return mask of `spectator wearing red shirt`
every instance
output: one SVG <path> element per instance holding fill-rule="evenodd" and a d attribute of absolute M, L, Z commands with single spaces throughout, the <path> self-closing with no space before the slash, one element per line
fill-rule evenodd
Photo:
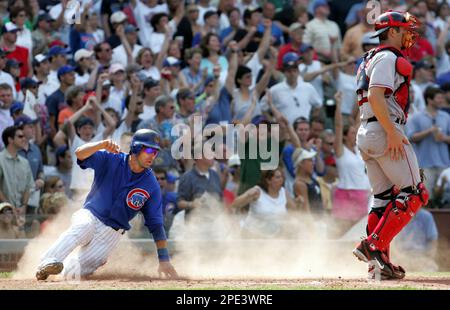
<path fill-rule="evenodd" d="M 7 56 L 8 59 L 14 59 L 19 62 L 23 64 L 20 69 L 20 78 L 27 77 L 29 73 L 29 67 L 30 69 L 29 60 L 29 52 L 27 48 L 20 46 L 16 45 L 17 36 L 17 32 L 19 29 L 14 23 L 8 22 L 2 27 L 2 34 L 1 38 L 0 47 L 4 50 L 10 52 Z"/>

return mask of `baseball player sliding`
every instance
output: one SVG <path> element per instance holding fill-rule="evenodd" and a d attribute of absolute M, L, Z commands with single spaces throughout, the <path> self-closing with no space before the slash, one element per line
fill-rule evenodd
<path fill-rule="evenodd" d="M 159 142 L 159 135 L 154 131 L 147 129 L 137 130 L 133 137 L 129 154 L 121 153 L 117 144 L 110 140 L 105 140 L 98 142 L 88 143 L 76 149 L 77 163 L 82 169 L 91 168 L 95 171 L 95 178 L 90 192 L 87 197 L 83 208 L 73 214 L 71 226 L 59 238 L 45 254 L 42 259 L 36 274 L 37 280 L 45 280 L 49 275 L 63 273 L 64 276 L 74 270 L 78 270 L 81 276 L 89 275 L 106 263 L 108 256 L 117 245 L 121 236 L 130 228 L 129 221 L 139 212 L 143 213 L 145 220 L 145 224 L 153 235 L 157 248 L 159 263 L 158 272 L 172 278 L 178 275 L 170 262 L 163 222 L 160 187 L 150 167 L 160 149 Z M 79 254 L 75 259 L 64 262 L 66 258 L 73 250 L 80 246 Z"/>
<path fill-rule="evenodd" d="M 357 73 L 358 86 L 357 91 L 361 122 L 357 137 L 357 143 L 367 167 L 367 171 L 375 199 L 368 217 L 367 236 L 353 251 L 354 255 L 362 261 L 375 263 L 371 267 L 379 266 L 381 273 L 381 279 L 402 279 L 405 275 L 404 268 L 391 264 L 389 256 L 389 247 L 392 240 L 412 218 L 419 208 L 427 204 L 429 195 L 423 184 L 416 157 L 412 147 L 405 135 L 404 126 L 406 122 L 409 106 L 409 86 L 412 74 L 412 66 L 402 53 L 414 44 L 418 34 L 415 30 L 418 23 L 415 17 L 407 13 L 389 11 L 379 16 L 375 23 L 376 36 L 380 38 L 380 45 L 366 53 Z M 369 266 L 369 274 L 373 274 Z"/>

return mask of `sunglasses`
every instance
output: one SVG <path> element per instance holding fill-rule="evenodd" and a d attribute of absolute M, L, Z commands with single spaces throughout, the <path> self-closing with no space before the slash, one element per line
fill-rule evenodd
<path fill-rule="evenodd" d="M 143 104 L 143 101 L 140 101 L 136 103 L 136 105 L 140 105 L 139 106 Z"/>
<path fill-rule="evenodd" d="M 144 148 L 143 151 L 147 154 L 151 155 L 152 154 L 157 155 L 159 151 L 158 149 L 150 147 L 146 147 L 148 148 Z"/>
<path fill-rule="evenodd" d="M 16 138 L 22 139 L 26 137 L 23 135 L 16 135 Z"/>
<path fill-rule="evenodd" d="M 331 146 L 335 145 L 334 144 L 334 142 L 327 142 L 325 143 Z"/>
<path fill-rule="evenodd" d="M 105 52 L 109 52 L 112 50 L 110 49 L 103 49 L 101 51 Z"/>
<path fill-rule="evenodd" d="M 157 177 L 158 182 L 159 180 L 163 180 L 162 181 L 166 180 L 166 177 Z"/>

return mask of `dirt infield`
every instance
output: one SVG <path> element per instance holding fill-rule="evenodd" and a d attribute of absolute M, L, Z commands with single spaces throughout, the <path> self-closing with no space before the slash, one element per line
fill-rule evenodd
<path fill-rule="evenodd" d="M 15 280 L 8 278 L 4 278 L 0 279 L 0 290 L 21 289 L 44 290 L 75 289 L 95 290 L 104 289 L 118 289 L 147 290 L 158 289 L 162 290 L 169 289 L 221 289 L 257 289 L 255 290 L 286 289 L 292 290 L 299 289 L 392 289 L 397 289 L 401 290 L 410 289 L 443 290 L 450 290 L 450 273 L 436 273 L 431 275 L 412 274 L 402 281 L 368 281 L 364 279 L 348 278 L 350 279 L 339 278 L 331 279 L 289 279 L 285 280 L 281 279 L 205 279 L 197 280 L 193 279 L 173 280 L 165 280 L 144 276 L 140 277 L 123 275 L 118 274 L 112 275 L 105 274 L 96 276 L 76 282 L 68 282 L 56 279 L 50 279 L 46 281 L 40 282 L 33 279 Z"/>

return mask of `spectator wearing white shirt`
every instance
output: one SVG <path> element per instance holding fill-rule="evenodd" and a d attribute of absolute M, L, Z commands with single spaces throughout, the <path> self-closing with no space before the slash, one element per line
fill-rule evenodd
<path fill-rule="evenodd" d="M 215 7 L 210 5 L 210 0 L 199 0 L 197 5 L 199 10 L 198 24 L 201 26 L 205 25 L 204 16 L 208 11 L 216 11 L 216 9 Z"/>
<path fill-rule="evenodd" d="M 88 83 L 91 75 L 91 71 L 92 71 L 95 65 L 94 58 L 93 59 L 94 52 L 86 49 L 80 49 L 74 54 L 74 59 L 76 63 L 75 85 L 80 86 L 86 86 Z"/>
<path fill-rule="evenodd" d="M 6 64 L 7 58 L 6 59 L 7 52 L 0 48 L 0 79 L 1 83 L 6 83 L 11 86 L 11 87 L 13 91 L 13 99 L 16 98 L 17 94 L 15 88 L 15 83 L 13 77 L 8 73 L 2 70 L 4 69 Z"/>
<path fill-rule="evenodd" d="M 450 167 L 445 169 L 441 172 L 441 173 L 436 183 L 436 185 L 434 189 L 434 194 L 435 196 L 438 200 L 441 205 L 445 208 L 450 208 Z"/>
<path fill-rule="evenodd" d="M 154 32 L 150 35 L 150 47 L 155 54 L 159 53 L 162 49 L 165 40 L 166 32 L 170 30 L 171 34 L 175 33 L 177 27 L 184 15 L 184 5 L 178 5 L 175 16 L 169 22 L 169 16 L 165 13 L 159 13 L 154 15 L 151 19 L 151 24 L 153 28 Z M 171 28 L 167 29 L 166 24 Z"/>
<path fill-rule="evenodd" d="M 135 58 L 143 47 L 136 42 L 138 38 L 137 33 L 140 30 L 133 25 L 129 24 L 122 28 L 125 36 L 122 39 L 122 34 L 119 34 L 119 37 L 121 37 L 122 44 L 113 49 L 112 54 L 112 63 L 119 63 L 125 66 L 132 63 L 132 59 Z M 129 50 L 125 43 L 128 43 L 132 58 L 129 58 L 127 50 Z M 116 27 L 116 32 L 120 31 Z"/>
<path fill-rule="evenodd" d="M 291 125 L 298 117 L 303 117 L 309 120 L 311 114 L 315 113 L 314 109 L 319 109 L 322 105 L 320 97 L 315 89 L 311 84 L 303 82 L 299 78 L 298 62 L 299 56 L 291 51 L 283 56 L 283 72 L 286 78 L 286 80 L 275 85 L 270 89 L 271 94 L 273 99 L 273 103 L 278 110 L 286 117 Z"/>
<path fill-rule="evenodd" d="M 50 65 L 50 71 L 48 75 L 48 82 L 51 86 L 52 84 L 53 91 L 55 91 L 59 88 L 60 84 L 59 80 L 57 76 L 57 72 L 62 66 L 66 65 L 67 61 L 66 56 L 68 52 L 68 50 L 60 46 L 57 45 L 50 48 L 47 55 Z"/>
<path fill-rule="evenodd" d="M 155 106 L 155 100 L 162 94 L 161 90 L 160 81 L 149 78 L 144 81 L 143 90 L 143 97 L 144 95 L 143 101 L 144 105 L 143 106 L 143 113 L 139 117 L 144 121 L 148 120 L 152 118 L 156 115 Z"/>
<path fill-rule="evenodd" d="M 125 68 L 122 64 L 118 63 L 113 63 L 110 68 L 109 72 L 112 86 L 110 90 L 109 100 L 109 104 L 113 107 L 122 107 L 122 103 L 125 98 L 126 94 L 125 80 L 126 80 L 125 72 Z M 122 109 L 117 111 L 121 117 L 122 115 Z"/>
<path fill-rule="evenodd" d="M 144 47 L 151 48 L 150 37 L 153 31 L 153 28 L 148 26 L 154 14 L 163 13 L 169 14 L 169 10 L 166 3 L 158 4 L 158 0 L 148 0 L 144 2 L 140 0 L 131 0 L 130 2 L 133 9 L 134 16 L 137 24 L 140 30 L 138 34 L 141 43 Z"/>
<path fill-rule="evenodd" d="M 45 105 L 46 100 L 54 91 L 54 86 L 49 82 L 48 77 L 50 70 L 50 64 L 47 56 L 41 54 L 37 54 L 32 61 L 32 65 L 34 73 L 33 79 L 41 83 L 40 84 L 38 90 L 38 104 Z"/>

